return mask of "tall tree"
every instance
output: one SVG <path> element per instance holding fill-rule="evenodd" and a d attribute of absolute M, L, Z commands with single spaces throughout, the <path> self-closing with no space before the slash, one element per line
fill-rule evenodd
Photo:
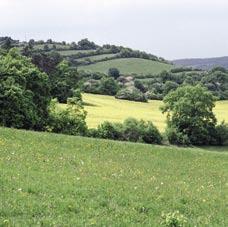
<path fill-rule="evenodd" d="M 182 135 L 181 134 L 187 138 L 191 144 L 200 145 L 212 144 L 215 142 L 213 137 L 216 133 L 216 119 L 214 114 L 212 111 L 215 105 L 215 99 L 213 95 L 205 88 L 198 85 L 196 86 L 190 86 L 180 87 L 175 91 L 170 92 L 164 99 L 164 105 L 162 108 L 163 113 L 167 113 L 168 128 L 175 129 L 178 135 Z"/>

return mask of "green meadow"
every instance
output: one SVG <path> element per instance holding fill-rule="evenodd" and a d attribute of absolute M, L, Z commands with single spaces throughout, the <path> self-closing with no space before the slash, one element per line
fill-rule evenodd
<path fill-rule="evenodd" d="M 186 226 L 228 226 L 227 212 L 228 176 L 227 166 L 228 160 L 227 146 L 220 149 L 214 147 L 206 148 L 180 148 L 172 146 L 161 146 L 129 143 L 69 136 L 46 133 L 41 133 L 12 129 L 0 128 L 0 166 L 1 170 L 0 179 L 1 190 L 0 197 L 0 226 L 161 226 L 162 216 L 178 211 L 186 221 Z"/>
<path fill-rule="evenodd" d="M 59 54 L 63 56 L 68 56 L 73 55 L 79 53 L 83 53 L 94 52 L 94 50 L 62 50 L 57 52 L 59 53 Z"/>
<path fill-rule="evenodd" d="M 169 70 L 175 66 L 172 65 L 163 63 L 156 61 L 149 60 L 137 58 L 120 58 L 122 59 L 117 59 L 100 62 L 93 64 L 84 66 L 80 66 L 79 69 L 82 69 L 87 71 L 107 73 L 110 67 L 111 68 L 118 68 L 122 74 L 133 74 L 131 73 L 140 74 L 154 74 L 159 73 L 165 70 Z"/>
<path fill-rule="evenodd" d="M 83 60 L 90 59 L 91 61 L 98 60 L 103 60 L 107 58 L 111 58 L 115 56 L 117 54 L 102 54 L 98 55 L 90 56 L 88 57 L 78 58 L 78 60 Z"/>
<path fill-rule="evenodd" d="M 121 122 L 125 119 L 129 117 L 133 117 L 139 119 L 149 120 L 153 122 L 162 132 L 165 128 L 165 116 L 161 112 L 159 108 L 162 104 L 162 101 L 151 100 L 147 103 L 137 102 L 116 99 L 111 96 L 88 94 L 83 93 L 83 101 L 86 103 L 85 108 L 88 113 L 87 118 L 87 122 L 90 127 L 96 127 L 105 120 L 113 122 Z M 224 120 L 228 123 L 228 101 L 220 101 L 216 103 L 214 111 L 219 122 Z"/>

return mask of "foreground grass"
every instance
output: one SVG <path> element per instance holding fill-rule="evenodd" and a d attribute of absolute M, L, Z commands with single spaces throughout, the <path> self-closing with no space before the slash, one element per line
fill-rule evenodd
<path fill-rule="evenodd" d="M 111 96 L 98 95 L 88 94 L 83 94 L 83 99 L 86 104 L 85 108 L 88 112 L 87 121 L 89 127 L 96 127 L 105 120 L 113 122 L 121 122 L 128 117 L 134 117 L 138 119 L 150 120 L 162 131 L 164 131 L 166 125 L 165 122 L 165 117 L 158 108 L 162 105 L 162 102 L 160 101 L 153 100 L 148 103 L 136 102 L 129 101 L 125 100 L 118 100 Z M 222 101 L 216 103 L 215 112 L 217 118 L 219 122 L 223 120 L 228 121 L 228 101 Z"/>
<path fill-rule="evenodd" d="M 161 214 L 171 212 L 178 211 L 187 218 L 187 226 L 228 226 L 226 201 L 227 197 L 228 161 L 228 152 L 216 152 L 216 148 L 190 149 L 108 141 L 51 134 L 21 131 L 10 129 L 0 128 L 0 167 L 1 171 L 0 180 L 1 191 L 0 196 L 0 226 L 86 226 L 92 225 L 99 226 L 116 226 L 137 225 L 158 226 L 161 221 Z"/>
<path fill-rule="evenodd" d="M 80 66 L 79 69 L 82 69 L 88 71 L 97 72 L 108 73 L 109 68 L 113 68 L 114 67 L 119 69 L 122 74 L 133 74 L 131 73 L 140 74 L 154 74 L 159 73 L 165 70 L 169 70 L 174 67 L 173 66 L 169 64 L 162 63 L 155 61 L 137 58 L 124 58 L 120 59 L 116 59 L 97 63 L 85 66 Z"/>

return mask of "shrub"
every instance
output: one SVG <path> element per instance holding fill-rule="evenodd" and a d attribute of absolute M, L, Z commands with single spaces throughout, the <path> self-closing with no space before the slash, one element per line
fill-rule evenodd
<path fill-rule="evenodd" d="M 162 137 L 158 129 L 154 126 L 152 122 L 148 121 L 147 122 L 141 121 L 140 123 L 141 125 L 142 131 L 143 129 L 142 134 L 142 140 L 146 143 L 151 144 L 155 143 L 157 144 L 161 144 L 162 141 Z"/>
<path fill-rule="evenodd" d="M 117 79 L 120 75 L 120 73 L 118 69 L 116 68 L 111 68 L 108 70 L 108 74 L 109 76 L 115 78 L 113 79 Z"/>
<path fill-rule="evenodd" d="M 145 93 L 146 91 L 146 89 L 142 82 L 139 80 L 135 80 L 134 82 L 134 86 L 142 92 Z"/>
<path fill-rule="evenodd" d="M 162 100 L 163 96 L 162 94 L 156 94 L 152 91 L 147 91 L 145 94 L 146 98 L 152 100 Z"/>
<path fill-rule="evenodd" d="M 84 92 L 98 94 L 100 93 L 100 81 L 98 80 L 91 79 L 87 81 L 83 84 L 82 88 Z"/>
<path fill-rule="evenodd" d="M 133 118 L 127 118 L 123 123 L 123 134 L 124 140 L 129 141 L 135 142 L 140 141 L 142 141 L 142 129 L 139 121 Z"/>
<path fill-rule="evenodd" d="M 52 88 L 51 92 L 53 97 L 58 99 L 57 100 L 61 103 L 66 103 L 68 98 L 73 96 L 73 91 L 69 85 L 64 81 L 60 81 L 62 82 L 57 82 Z"/>
<path fill-rule="evenodd" d="M 178 131 L 177 129 L 172 127 L 168 127 L 166 130 L 166 135 L 168 140 L 170 144 L 181 145 L 189 145 L 191 144 L 189 139 L 187 135 L 183 134 L 183 133 Z"/>
<path fill-rule="evenodd" d="M 128 100 L 142 102 L 147 102 L 147 98 L 145 96 L 141 91 L 134 87 L 127 87 L 129 88 L 124 88 L 118 91 L 115 97 L 115 98 L 119 99 L 123 99 Z"/>
<path fill-rule="evenodd" d="M 227 143 L 228 141 L 228 124 L 225 124 L 223 121 L 221 124 L 216 126 L 216 134 L 215 136 L 216 140 L 216 144 L 219 145 L 223 145 Z"/>
<path fill-rule="evenodd" d="M 87 131 L 87 135 L 86 136 L 95 138 L 99 138 L 98 131 L 96 128 L 89 128 Z"/>
<path fill-rule="evenodd" d="M 54 132 L 55 133 L 59 133 L 71 135 L 86 135 L 87 131 L 87 126 L 85 121 L 86 115 L 87 114 L 82 105 L 77 99 L 74 98 L 68 99 L 67 106 L 67 108 L 63 110 L 56 107 L 56 101 L 53 101 L 50 108 L 50 113 L 48 131 Z"/>
<path fill-rule="evenodd" d="M 106 95 L 115 95 L 117 92 L 119 88 L 117 83 L 113 78 L 107 77 L 103 77 L 100 81 L 100 93 Z"/>
<path fill-rule="evenodd" d="M 104 122 L 98 126 L 97 131 L 97 132 L 98 133 L 94 134 L 100 138 L 116 140 L 121 140 L 122 138 L 122 125 L 120 124 L 111 123 L 107 121 Z"/>
<path fill-rule="evenodd" d="M 135 142 L 142 142 L 151 144 L 154 143 L 160 144 L 162 140 L 162 137 L 158 130 L 152 123 L 153 122 L 146 122 L 142 120 L 137 120 L 133 118 L 128 118 L 122 123 L 112 123 L 107 121 L 99 125 L 97 129 L 93 129 L 89 130 L 88 136 L 115 140 L 121 140 Z"/>

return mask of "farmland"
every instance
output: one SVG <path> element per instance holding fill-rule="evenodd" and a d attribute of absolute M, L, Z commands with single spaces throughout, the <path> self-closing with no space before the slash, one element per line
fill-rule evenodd
<path fill-rule="evenodd" d="M 94 52 L 94 50 L 62 50 L 57 52 L 59 53 L 59 54 L 63 56 L 68 56 L 73 55 L 79 53 L 83 53 Z"/>
<path fill-rule="evenodd" d="M 122 74 L 133 74 L 131 73 L 140 74 L 146 74 L 155 73 L 153 74 L 159 73 L 165 70 L 169 70 L 174 67 L 173 66 L 169 64 L 162 63 L 160 62 L 143 59 L 137 58 L 125 58 L 121 59 L 116 59 L 97 63 L 86 66 L 80 66 L 79 69 L 82 69 L 87 71 L 98 72 L 107 73 L 109 68 L 118 68 Z"/>
<path fill-rule="evenodd" d="M 99 54 L 101 55 L 97 55 L 88 57 L 79 58 L 78 60 L 83 60 L 90 59 L 91 61 L 98 60 L 103 60 L 107 58 L 111 58 L 115 56 L 117 54 Z"/>
<path fill-rule="evenodd" d="M 184 215 L 189 226 L 227 226 L 226 210 L 227 180 L 228 176 L 227 167 L 228 156 L 226 152 L 216 152 L 217 147 L 205 148 L 183 148 L 137 144 L 59 135 L 54 134 L 23 131 L 12 129 L 0 128 L 0 146 L 1 190 L 0 223 L 4 226 L 29 226 L 33 225 L 44 226 L 64 226 L 67 222 L 67 226 L 90 225 L 139 225 L 158 226 L 161 221 L 161 214 L 178 211 Z M 227 146 L 222 149 L 227 151 Z"/>
<path fill-rule="evenodd" d="M 106 120 L 113 122 L 119 122 L 123 121 L 126 117 L 134 117 L 138 119 L 150 120 L 162 131 L 164 131 L 165 125 L 165 117 L 158 108 L 162 105 L 162 101 L 151 100 L 147 103 L 127 101 L 125 100 L 118 100 L 111 96 L 107 96 L 90 94 L 83 94 L 83 101 L 86 103 L 85 108 L 88 113 L 87 118 L 87 122 L 90 127 L 95 127 L 99 124 Z M 216 116 L 220 122 L 224 120 L 228 123 L 228 101 L 220 101 L 216 103 L 215 112 Z"/>

